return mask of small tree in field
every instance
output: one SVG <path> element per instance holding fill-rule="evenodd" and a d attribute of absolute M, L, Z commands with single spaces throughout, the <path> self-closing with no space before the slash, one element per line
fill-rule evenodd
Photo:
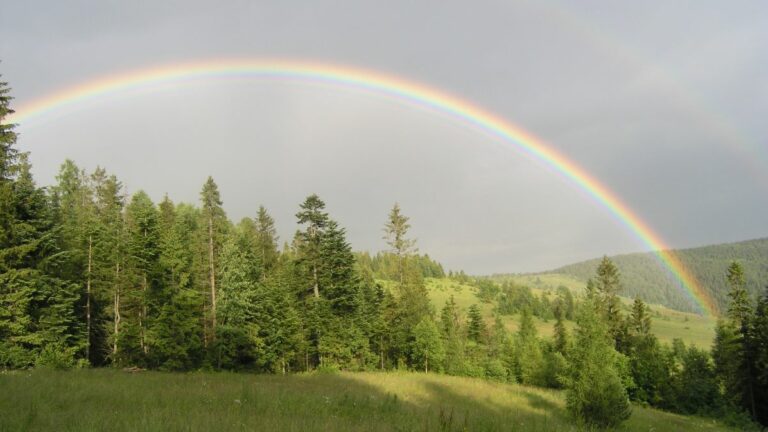
<path fill-rule="evenodd" d="M 630 417 L 631 409 L 626 388 L 626 384 L 622 378 L 622 371 L 626 370 L 626 358 L 615 350 L 606 322 L 594 304 L 588 301 L 581 309 L 578 319 L 577 340 L 571 355 L 571 369 L 569 375 L 565 380 L 567 391 L 566 397 L 568 411 L 580 422 L 590 427 L 607 428 L 616 426 Z"/>
<path fill-rule="evenodd" d="M 425 372 L 429 372 L 430 367 L 434 370 L 439 370 L 445 358 L 445 351 L 439 331 L 433 320 L 429 318 L 425 318 L 413 329 L 413 334 L 412 351 L 414 360 L 419 366 L 423 366 Z"/>

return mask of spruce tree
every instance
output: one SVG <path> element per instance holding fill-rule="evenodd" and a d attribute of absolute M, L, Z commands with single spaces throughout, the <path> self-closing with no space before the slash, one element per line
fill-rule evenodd
<path fill-rule="evenodd" d="M 751 357 L 753 364 L 751 369 L 754 375 L 753 379 L 755 383 L 754 398 L 756 410 L 755 415 L 756 420 L 765 426 L 768 425 L 768 287 L 767 287 L 757 303 L 751 328 L 751 336 L 749 342 Z"/>
<path fill-rule="evenodd" d="M 316 299 L 320 297 L 320 280 L 321 250 L 322 238 L 326 227 L 329 221 L 328 214 L 324 212 L 325 204 L 315 193 L 306 198 L 304 202 L 300 205 L 300 210 L 296 215 L 299 225 L 305 225 L 305 230 L 302 232 L 298 232 L 296 238 L 299 242 L 299 252 L 303 263 L 307 266 L 311 280 L 311 287 L 313 295 Z"/>
<path fill-rule="evenodd" d="M 619 293 L 621 290 L 621 284 L 619 270 L 611 260 L 606 256 L 604 256 L 597 268 L 594 280 L 594 290 L 599 300 L 601 311 L 609 327 L 609 331 L 613 338 L 616 348 L 620 351 L 626 351 L 627 333 L 626 323 L 621 313 L 621 302 L 619 298 Z M 588 292 L 590 288 L 588 285 Z"/>
<path fill-rule="evenodd" d="M 560 305 L 556 305 L 554 313 L 556 321 L 554 325 L 554 347 L 555 351 L 565 356 L 569 349 L 568 333 L 564 323 L 564 314 L 561 309 Z"/>
<path fill-rule="evenodd" d="M 735 261 L 727 268 L 726 277 L 730 300 L 725 320 L 719 321 L 716 330 L 716 337 L 713 352 L 718 373 L 723 383 L 727 400 L 736 406 L 748 411 L 754 419 L 757 415 L 757 407 L 755 403 L 756 373 L 754 366 L 753 351 L 750 346 L 752 318 L 753 311 L 751 301 L 745 287 L 745 278 L 742 266 Z"/>
<path fill-rule="evenodd" d="M 385 235 L 384 239 L 390 247 L 392 252 L 396 255 L 398 268 L 397 270 L 398 280 L 401 285 L 405 285 L 406 269 L 407 261 L 410 255 L 416 252 L 415 240 L 406 238 L 407 233 L 411 226 L 408 222 L 409 218 L 401 214 L 399 204 L 395 203 L 389 215 L 388 220 L 384 228 Z"/>
<path fill-rule="evenodd" d="M 269 273 L 277 263 L 279 253 L 277 247 L 279 238 L 275 226 L 274 220 L 269 214 L 264 206 L 260 206 L 255 220 L 256 224 L 257 242 L 256 241 L 257 252 L 257 256 L 260 260 L 265 274 Z"/>
<path fill-rule="evenodd" d="M 630 329 L 636 336 L 645 337 L 650 334 L 651 324 L 651 318 L 648 312 L 648 308 L 640 298 L 636 297 L 633 303 L 632 309 L 629 321 Z"/>
<path fill-rule="evenodd" d="M 227 232 L 228 224 L 217 185 L 212 177 L 208 177 L 200 193 L 202 207 L 201 211 L 202 223 L 202 239 L 206 252 L 204 261 L 206 264 L 209 308 L 210 336 L 206 336 L 206 340 L 215 341 L 217 321 L 217 276 L 219 269 L 219 257 Z"/>
<path fill-rule="evenodd" d="M 108 353 L 108 357 L 114 364 L 118 363 L 121 348 L 122 310 L 126 280 L 125 274 L 126 244 L 125 222 L 123 213 L 124 203 L 123 186 L 114 175 L 110 175 L 102 168 L 97 168 L 91 175 L 95 205 L 93 252 L 93 270 L 94 300 L 99 306 L 95 311 L 94 323 L 98 322 L 101 333 L 98 344 L 99 350 Z M 104 363 L 106 357 L 97 360 Z"/>
<path fill-rule="evenodd" d="M 570 358 L 570 370 L 565 380 L 567 409 L 576 420 L 590 427 L 607 428 L 616 426 L 628 418 L 632 412 L 621 370 L 626 369 L 626 358 L 615 350 L 601 306 L 589 300 L 580 308 L 577 323 L 576 340 Z"/>
<path fill-rule="evenodd" d="M 540 342 L 537 336 L 537 331 L 530 310 L 526 309 L 521 314 L 518 330 L 515 336 L 514 345 L 514 356 L 512 365 L 516 380 L 522 384 L 537 385 L 543 385 L 543 373 L 542 375 L 543 355 Z"/>
<path fill-rule="evenodd" d="M 227 369 L 254 368 L 257 355 L 257 346 L 261 345 L 256 309 L 259 295 L 262 289 L 258 284 L 258 269 L 251 249 L 242 247 L 236 240 L 236 234 L 232 234 L 225 242 L 220 255 L 218 327 L 214 345 L 215 363 L 217 367 Z"/>
<path fill-rule="evenodd" d="M 6 83 L 0 81 L 0 367 L 25 368 L 36 364 L 60 367 L 72 366 L 78 357 L 82 357 L 85 345 L 84 326 L 75 313 L 76 305 L 81 298 L 78 284 L 60 278 L 56 273 L 59 268 L 70 266 L 67 256 L 59 253 L 62 242 L 62 233 L 51 203 L 43 190 L 36 186 L 31 174 L 31 167 L 26 153 L 20 153 L 15 149 L 16 137 L 12 125 L 4 124 L 3 119 L 11 112 L 9 90 Z"/>
<path fill-rule="evenodd" d="M 487 330 L 480 309 L 475 303 L 468 309 L 467 335 L 469 339 L 477 343 L 483 343 L 486 336 Z"/>

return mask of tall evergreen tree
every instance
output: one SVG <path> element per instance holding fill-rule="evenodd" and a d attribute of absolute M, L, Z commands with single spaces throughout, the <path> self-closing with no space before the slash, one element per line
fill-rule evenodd
<path fill-rule="evenodd" d="M 407 261 L 410 255 L 416 252 L 415 240 L 406 238 L 407 233 L 411 226 L 408 222 L 409 218 L 401 214 L 399 204 L 395 203 L 389 215 L 388 221 L 385 225 L 384 230 L 385 234 L 384 238 L 397 258 L 398 268 L 398 278 L 401 285 L 405 284 Z"/>
<path fill-rule="evenodd" d="M 613 337 L 616 348 L 620 351 L 626 351 L 627 333 L 626 323 L 621 313 L 621 302 L 619 296 L 621 289 L 621 283 L 619 270 L 611 260 L 606 256 L 604 256 L 597 268 L 594 280 L 594 288 L 597 294 L 602 312 L 609 327 L 609 331 Z"/>
<path fill-rule="evenodd" d="M 279 239 L 273 218 L 269 214 L 264 206 L 260 206 L 255 220 L 256 224 L 257 241 L 256 245 L 257 249 L 257 255 L 261 262 L 264 270 L 264 274 L 269 273 L 277 263 L 279 253 L 277 248 Z"/>
<path fill-rule="evenodd" d="M 745 287 L 745 278 L 743 269 L 738 262 L 732 262 L 726 273 L 726 279 L 729 290 L 728 296 L 730 301 L 727 311 L 726 320 L 719 321 L 716 330 L 715 346 L 713 348 L 713 356 L 716 362 L 716 368 L 724 386 L 726 398 L 736 406 L 748 411 L 754 419 L 757 415 L 757 407 L 755 403 L 755 376 L 753 354 L 749 343 L 751 334 L 750 329 L 753 311 L 751 301 Z"/>
<path fill-rule="evenodd" d="M 467 334 L 468 338 L 473 341 L 479 343 L 483 343 L 487 333 L 487 329 L 479 307 L 475 304 L 473 304 L 468 311 Z"/>
<path fill-rule="evenodd" d="M 559 304 L 555 309 L 554 313 L 556 321 L 554 325 L 554 350 L 565 356 L 569 349 L 568 333 L 564 323 L 564 314 Z"/>
<path fill-rule="evenodd" d="M 531 312 L 526 308 L 521 315 L 520 322 L 514 341 L 514 348 L 513 371 L 518 382 L 531 385 L 543 385 L 543 377 L 542 372 L 543 358 L 540 341 L 537 336 L 537 332 Z"/>
<path fill-rule="evenodd" d="M 325 204 L 315 193 L 306 198 L 304 202 L 300 205 L 300 210 L 296 215 L 299 225 L 305 225 L 305 231 L 298 233 L 297 238 L 300 244 L 299 251 L 302 257 L 302 261 L 307 264 L 310 275 L 312 292 L 316 299 L 320 297 L 320 282 L 321 248 L 322 240 L 325 229 L 329 221 L 328 214 L 324 212 Z"/>
<path fill-rule="evenodd" d="M 208 274 L 207 282 L 209 295 L 210 339 L 215 342 L 217 319 L 217 279 L 219 254 L 223 246 L 227 230 L 227 221 L 225 213 L 222 207 L 222 202 L 218 188 L 212 177 L 208 177 L 200 194 L 202 206 L 201 213 L 203 220 L 202 228 L 204 229 L 203 237 L 206 250 L 205 260 Z"/>
<path fill-rule="evenodd" d="M 141 191 L 135 193 L 126 209 L 126 300 L 129 328 L 134 341 L 133 346 L 138 348 L 138 352 L 133 353 L 131 363 L 145 363 L 150 345 L 147 340 L 148 328 L 151 324 L 151 317 L 155 315 L 161 305 L 158 290 L 158 285 L 160 274 L 159 259 L 160 251 L 159 213 L 153 202 L 145 192 Z"/>
<path fill-rule="evenodd" d="M 78 285 L 57 277 L 58 269 L 69 266 L 64 255 L 58 254 L 61 243 L 61 230 L 55 225 L 56 219 L 47 196 L 33 181 L 27 154 L 18 152 L 15 147 L 16 139 L 13 125 L 3 123 L 6 116 L 11 114 L 9 90 L 6 83 L 0 81 L 0 367 L 24 368 L 36 364 L 40 365 L 67 366 L 72 365 L 85 346 L 82 323 L 75 314 L 76 305 L 80 298 Z"/>
<path fill-rule="evenodd" d="M 601 306 L 592 301 L 588 301 L 580 308 L 577 320 L 576 342 L 570 357 L 570 372 L 565 379 L 566 395 L 566 402 L 568 410 L 578 421 L 592 427 L 606 428 L 616 426 L 629 417 L 632 412 L 621 370 L 626 368 L 626 358 L 615 350 Z"/>
<path fill-rule="evenodd" d="M 94 319 L 99 322 L 101 329 L 99 349 L 116 364 L 120 353 L 122 321 L 121 310 L 124 301 L 126 245 L 125 226 L 123 214 L 124 204 L 123 186 L 114 175 L 110 175 L 102 168 L 97 168 L 91 175 L 95 205 L 93 252 L 93 271 L 94 299 L 99 306 Z M 105 362 L 106 358 L 99 358 L 97 363 Z"/>
<path fill-rule="evenodd" d="M 751 336 L 749 342 L 751 357 L 753 364 L 751 369 L 754 375 L 755 389 L 754 391 L 755 417 L 763 426 L 768 426 L 768 287 L 767 287 L 757 303 L 751 328 Z"/>

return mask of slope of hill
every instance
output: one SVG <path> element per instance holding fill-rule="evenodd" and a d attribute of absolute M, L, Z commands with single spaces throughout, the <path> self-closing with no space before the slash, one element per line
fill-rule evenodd
<path fill-rule="evenodd" d="M 710 349 L 715 333 L 716 319 L 710 316 L 701 315 L 673 310 L 660 305 L 651 304 L 652 331 L 662 342 L 671 343 L 675 339 L 681 339 L 688 345 L 693 345 L 703 349 Z M 476 294 L 476 288 L 447 278 L 429 278 L 425 280 L 433 306 L 438 313 L 452 295 L 464 316 L 471 305 L 477 304 L 481 310 L 488 326 L 492 325 L 494 318 L 495 303 L 486 303 L 481 301 Z M 569 277 L 556 275 L 543 275 L 539 276 L 520 276 L 509 279 L 515 283 L 528 285 L 537 296 L 547 293 L 554 299 L 554 289 L 560 285 L 565 286 L 577 293 L 583 289 L 584 284 Z M 539 335 L 548 338 L 552 337 L 554 329 L 554 320 L 544 320 L 537 317 L 533 317 Z M 512 315 L 500 315 L 507 330 L 516 333 L 520 319 L 519 313 Z M 623 298 L 626 315 L 632 300 L 628 298 Z M 576 323 L 571 321 L 566 321 L 566 326 L 572 331 Z"/>
<path fill-rule="evenodd" d="M 279 375 L 259 375 L 224 373 L 177 374 L 156 372 L 128 373 L 113 369 L 66 371 L 35 370 L 0 375 L 0 430 L 26 430 L 195 431 L 224 430 L 319 431 L 577 431 L 566 411 L 564 392 L 493 382 L 477 379 L 418 373 L 360 373 Z M 631 418 L 619 427 L 619 431 L 731 431 L 713 420 L 678 415 L 635 406 Z"/>
<path fill-rule="evenodd" d="M 721 311 L 727 303 L 727 289 L 725 281 L 725 275 L 728 265 L 735 260 L 743 265 L 747 281 L 747 288 L 752 295 L 757 295 L 763 291 L 768 284 L 768 238 L 678 250 L 674 251 L 683 263 L 715 301 Z M 647 302 L 661 304 L 678 310 L 700 312 L 696 305 L 680 285 L 659 262 L 654 253 L 636 253 L 610 257 L 621 271 L 623 286 L 622 295 L 631 298 L 637 295 Z M 583 282 L 594 275 L 600 258 L 569 265 L 544 273 L 566 275 Z"/>

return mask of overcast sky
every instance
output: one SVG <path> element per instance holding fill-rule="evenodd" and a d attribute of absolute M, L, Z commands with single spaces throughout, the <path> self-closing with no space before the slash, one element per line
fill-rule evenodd
<path fill-rule="evenodd" d="M 610 188 L 672 247 L 685 247 L 768 236 L 768 2 L 716 1 L 572 2 L 514 1 L 308 1 L 152 2 L 3 0 L 0 12 L 0 72 L 13 89 L 16 106 L 76 84 L 110 74 L 159 65 L 218 58 L 290 58 L 340 64 L 381 71 L 435 87 L 477 104 L 539 137 L 585 169 Z M 101 164 L 122 179 L 130 193 L 142 189 L 158 200 L 167 192 L 175 201 L 196 201 L 204 179 L 211 174 L 220 186 L 226 211 L 233 220 L 254 214 L 261 203 L 276 217 L 282 240 L 289 240 L 296 228 L 294 214 L 306 194 L 319 193 L 331 215 L 346 228 L 354 248 L 375 251 L 384 248 L 380 233 L 389 208 L 397 200 L 410 218 L 420 248 L 449 267 L 475 273 L 538 271 L 597 256 L 646 250 L 646 246 L 597 203 L 563 177 L 512 147 L 446 117 L 356 90 L 306 83 L 214 79 L 186 85 L 169 85 L 89 101 L 19 126 L 19 148 L 31 151 L 37 180 L 44 185 L 53 183 L 59 164 L 67 157 L 90 170 Z"/>

